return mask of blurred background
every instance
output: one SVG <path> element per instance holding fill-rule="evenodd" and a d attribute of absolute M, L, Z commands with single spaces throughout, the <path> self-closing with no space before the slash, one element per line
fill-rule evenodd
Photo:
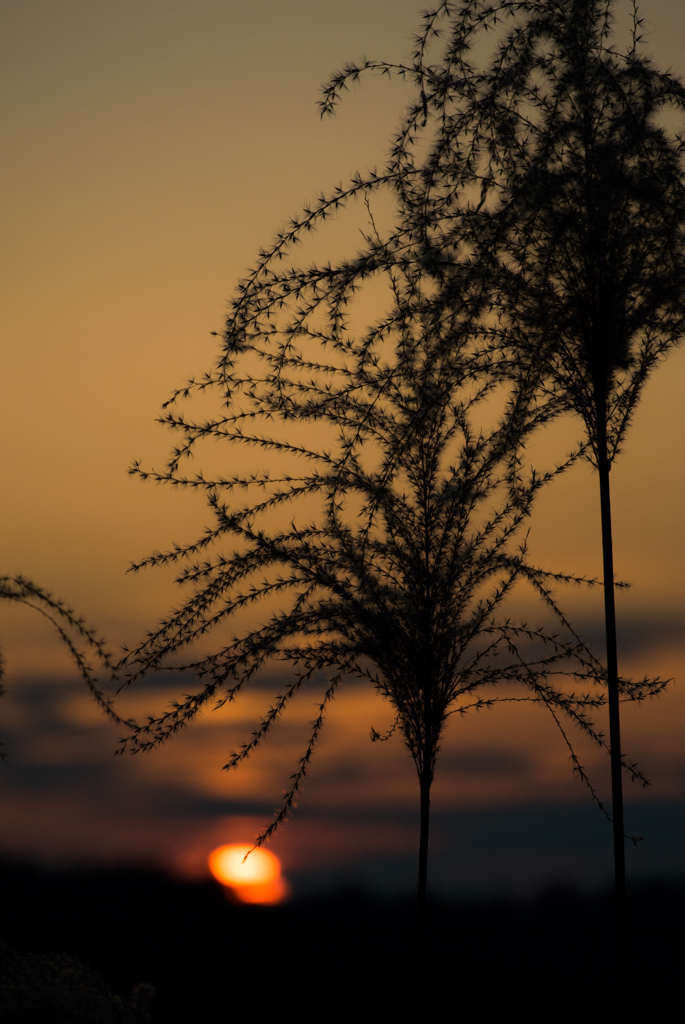
<path fill-rule="evenodd" d="M 2 433 L 0 573 L 22 573 L 63 598 L 107 637 L 113 652 L 135 643 L 179 598 L 170 571 L 126 574 L 130 561 L 199 536 L 208 518 L 201 496 L 143 484 L 126 473 L 133 459 L 160 468 L 174 439 L 154 420 L 171 391 L 212 364 L 227 302 L 260 248 L 317 193 L 383 162 L 390 135 L 407 98 L 407 85 L 372 76 L 348 92 L 336 117 L 320 121 L 316 107 L 320 85 L 346 62 L 363 56 L 406 60 L 420 18 L 414 0 L 263 0 L 255 5 L 223 0 L 23 0 L 0 9 L 3 204 Z M 303 693 L 260 752 L 233 774 L 220 771 L 231 751 L 252 731 L 280 680 L 265 678 L 232 708 L 206 714 L 165 748 L 146 756 L 113 758 L 120 731 L 101 717 L 50 626 L 26 608 L 1 607 L 0 646 L 5 656 L 7 693 L 0 703 L 0 735 L 9 758 L 0 768 L 0 853 L 46 868 L 152 865 L 180 883 L 202 884 L 209 852 L 223 843 L 247 842 L 269 821 L 304 744 L 319 691 Z M 648 790 L 627 789 L 627 829 L 644 840 L 627 852 L 631 880 L 664 884 L 682 878 L 685 855 L 683 504 L 685 349 L 653 374 L 613 477 L 616 573 L 632 587 L 619 595 L 621 671 L 676 679 L 658 702 L 624 709 L 624 748 L 653 782 Z M 526 705 L 506 705 L 450 724 L 435 776 L 430 884 L 435 894 L 462 899 L 528 896 L 559 883 L 597 892 L 612 875 L 611 828 L 572 772 L 567 749 L 546 712 Z M 376 693 L 349 684 L 334 704 L 294 819 L 271 842 L 294 894 L 304 899 L 339 886 L 357 887 L 378 899 L 409 892 L 415 883 L 418 792 L 414 767 L 399 738 L 371 745 L 370 728 L 387 729 L 393 714 Z M 598 496 L 590 467 L 578 466 L 542 495 L 533 524 L 530 550 L 544 567 L 594 576 L 600 572 Z M 648 47 L 658 64 L 684 74 L 685 9 L 675 0 L 646 0 L 640 5 Z M 579 628 L 601 649 L 601 594 L 575 591 L 563 599 Z M 140 715 L 183 689 L 184 680 L 159 677 L 126 694 L 122 711 Z M 360 219 L 341 213 L 327 236 L 314 240 L 302 259 L 319 259 L 356 243 Z M 603 799 L 609 800 L 609 761 L 579 739 L 578 753 Z M 546 458 L 561 457 L 579 434 L 576 423 L 558 424 L 545 441 Z"/>

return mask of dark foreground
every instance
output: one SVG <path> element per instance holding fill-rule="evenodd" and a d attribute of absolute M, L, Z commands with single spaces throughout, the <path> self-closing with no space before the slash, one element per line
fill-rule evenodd
<path fill-rule="evenodd" d="M 236 1021 L 356 1024 L 410 1021 L 414 909 L 412 899 L 380 900 L 360 892 L 344 891 L 275 907 L 247 907 L 230 904 L 215 883 L 182 883 L 152 869 L 51 870 L 6 862 L 0 864 L 0 963 L 5 969 L 5 982 L 0 981 L 0 1020 L 5 1024 L 91 1024 L 146 1020 L 147 982 L 156 992 L 148 1007 L 156 1024 L 211 1024 Z M 606 992 L 611 921 L 609 897 L 557 890 L 524 902 L 504 899 L 432 904 L 429 914 L 427 1020 L 487 1024 L 517 1019 L 529 1024 L 611 1021 Z M 685 883 L 644 885 L 631 891 L 631 936 L 634 1021 L 668 1021 L 680 1019 Z M 58 1006 L 17 1010 L 16 977 L 21 973 L 44 1001 L 64 983 L 72 988 Z M 83 974 L 73 962 L 38 955 L 48 953 L 70 954 L 84 963 Z M 124 997 L 110 1008 L 112 991 Z M 6 982 L 8 973 L 16 978 L 14 988 Z"/>

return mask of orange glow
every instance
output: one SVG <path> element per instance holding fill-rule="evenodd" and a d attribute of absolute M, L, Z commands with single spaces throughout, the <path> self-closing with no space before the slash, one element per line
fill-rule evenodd
<path fill-rule="evenodd" d="M 217 848 L 210 854 L 208 862 L 211 873 L 222 884 L 228 887 L 239 900 L 244 903 L 272 904 L 282 901 L 287 894 L 287 885 L 281 874 L 281 868 L 278 858 L 270 851 L 260 848 L 252 850 L 251 844 L 229 844 Z"/>

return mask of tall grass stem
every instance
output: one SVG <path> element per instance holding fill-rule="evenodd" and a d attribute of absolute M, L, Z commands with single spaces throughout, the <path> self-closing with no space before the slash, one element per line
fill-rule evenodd
<path fill-rule="evenodd" d="M 598 467 L 599 473 L 603 566 L 604 597 L 609 717 L 615 895 L 617 1012 L 616 1021 L 629 1021 L 629 981 L 628 968 L 627 904 L 622 777 L 616 618 L 614 580 L 612 524 L 610 486 L 610 462 L 607 454 L 606 435 L 606 418 L 598 418 L 599 451 Z"/>
<path fill-rule="evenodd" d="M 427 875 L 430 811 L 430 790 L 432 780 L 421 777 L 420 782 L 420 836 L 417 904 L 417 919 L 414 996 L 414 1019 L 417 1024 L 423 1024 L 425 1017 L 425 979 L 424 975 L 427 891 Z"/>

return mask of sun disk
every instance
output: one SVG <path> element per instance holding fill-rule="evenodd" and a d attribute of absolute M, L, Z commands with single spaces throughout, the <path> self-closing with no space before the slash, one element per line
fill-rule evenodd
<path fill-rule="evenodd" d="M 280 863 L 277 857 L 269 851 L 261 848 L 254 849 L 248 844 L 227 844 L 216 849 L 210 854 L 208 862 L 211 873 L 223 885 L 227 886 L 242 903 L 276 903 L 281 901 L 287 893 L 287 885 L 282 877 Z"/>

